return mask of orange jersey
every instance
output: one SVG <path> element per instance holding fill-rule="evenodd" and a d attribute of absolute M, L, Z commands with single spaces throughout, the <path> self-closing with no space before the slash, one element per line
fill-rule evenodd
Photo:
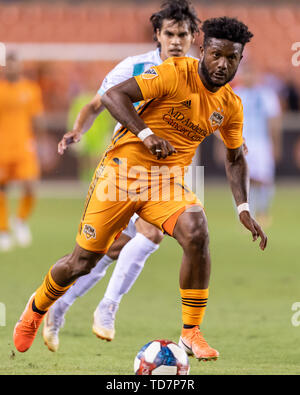
<path fill-rule="evenodd" d="M 34 150 L 32 142 L 33 138 L 32 123 L 33 117 L 39 114 L 43 111 L 43 107 L 40 87 L 34 82 L 25 79 L 21 79 L 15 82 L 10 82 L 6 80 L 0 81 L 0 162 L 12 162 L 22 158 L 23 154 Z"/>
<path fill-rule="evenodd" d="M 198 146 L 206 137 L 219 130 L 227 148 L 237 148 L 243 144 L 242 132 L 243 126 L 243 110 L 241 101 L 228 84 L 213 93 L 206 89 L 201 80 L 198 72 L 199 60 L 187 57 L 169 58 L 163 64 L 153 67 L 139 76 L 134 77 L 139 86 L 145 101 L 138 110 L 140 116 L 151 130 L 157 135 L 169 141 L 178 152 L 164 159 L 158 160 L 152 155 L 138 138 L 125 128 L 121 128 L 114 134 L 111 147 L 114 156 L 126 158 L 128 166 L 140 165 L 150 169 L 151 166 L 163 165 L 184 167 L 190 164 Z"/>

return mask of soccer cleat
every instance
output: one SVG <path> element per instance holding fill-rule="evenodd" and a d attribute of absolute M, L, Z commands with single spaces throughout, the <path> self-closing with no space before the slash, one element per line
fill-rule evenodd
<path fill-rule="evenodd" d="M 7 232 L 0 232 L 0 251 L 5 252 L 6 252 L 10 251 L 13 247 L 13 241 L 11 235 Z"/>
<path fill-rule="evenodd" d="M 187 354 L 195 356 L 198 360 L 202 360 L 206 361 L 211 360 L 216 360 L 219 355 L 218 351 L 210 347 L 203 337 L 203 336 L 198 327 L 199 326 L 195 326 L 195 327 L 188 329 L 183 328 L 179 341 L 178 345 L 185 350 Z"/>
<path fill-rule="evenodd" d="M 26 247 L 30 245 L 32 242 L 32 237 L 30 229 L 27 223 L 17 218 L 16 218 L 11 221 L 15 239 L 18 245 L 22 247 Z"/>
<path fill-rule="evenodd" d="M 35 294 L 35 292 L 30 298 L 26 306 L 24 311 L 21 316 L 20 319 L 15 326 L 13 336 L 14 343 L 16 348 L 19 352 L 24 352 L 28 350 L 31 346 L 34 340 L 40 325 L 44 317 L 44 316 L 32 310 L 32 304 Z"/>
<path fill-rule="evenodd" d="M 43 336 L 44 342 L 50 351 L 55 352 L 59 349 L 59 332 L 60 328 L 64 325 L 64 314 L 60 311 L 58 301 L 48 310 L 45 319 L 43 329 Z"/>
<path fill-rule="evenodd" d="M 119 306 L 119 304 L 108 299 L 103 299 L 99 305 L 96 309 L 94 313 L 93 332 L 98 338 L 109 341 L 113 340 L 115 335 L 115 327 L 114 329 L 115 316 Z"/>

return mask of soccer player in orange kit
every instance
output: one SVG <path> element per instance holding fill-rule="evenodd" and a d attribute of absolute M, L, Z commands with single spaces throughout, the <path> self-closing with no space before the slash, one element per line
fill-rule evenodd
<path fill-rule="evenodd" d="M 14 239 L 20 245 L 25 247 L 31 243 L 31 234 L 27 221 L 31 213 L 35 203 L 35 199 L 34 182 L 38 179 L 40 172 L 33 131 L 35 119 L 43 113 L 43 107 L 41 91 L 37 83 L 21 77 L 21 66 L 15 54 L 12 53 L 7 56 L 6 66 L 4 69 L 4 79 L 0 81 L 0 194 L 0 251 L 8 251 L 13 247 Z M 6 193 L 7 187 L 13 181 L 17 181 L 21 182 L 23 192 L 18 207 L 16 216 L 12 221 L 11 225 L 14 232 L 14 236 L 11 235 L 8 216 L 7 199 Z"/>
<path fill-rule="evenodd" d="M 114 135 L 112 143 L 97 168 L 90 188 L 76 240 L 74 252 L 60 259 L 49 271 L 42 284 L 31 297 L 14 330 L 14 342 L 18 351 L 25 352 L 31 345 L 45 314 L 53 302 L 65 293 L 77 278 L 89 272 L 113 242 L 116 236 L 127 224 L 133 213 L 137 212 L 142 218 L 176 239 L 183 249 L 183 256 L 179 278 L 180 292 L 182 300 L 182 326 L 179 344 L 190 354 L 201 360 L 217 359 L 220 353 L 208 345 L 199 329 L 203 319 L 209 295 L 210 265 L 209 238 L 207 220 L 201 203 L 194 194 L 185 187 L 179 177 L 172 176 L 162 181 L 169 182 L 173 188 L 168 199 L 160 198 L 160 192 L 165 192 L 159 186 L 159 199 L 152 199 L 149 179 L 160 169 L 183 169 L 189 165 L 197 147 L 207 136 L 219 130 L 227 150 L 225 165 L 227 175 L 237 207 L 240 221 L 250 232 L 254 241 L 261 237 L 259 247 L 264 250 L 267 244 L 267 237 L 259 225 L 250 215 L 248 200 L 249 175 L 242 148 L 243 111 L 241 101 L 234 93 L 228 83 L 233 79 L 241 60 L 244 46 L 253 37 L 246 25 L 235 19 L 225 17 L 207 20 L 203 23 L 204 41 L 200 60 L 184 57 L 167 59 L 164 63 L 151 69 L 108 90 L 102 97 L 103 104 L 122 126 Z M 102 199 L 106 188 L 112 186 L 118 193 L 119 199 Z M 143 100 L 144 104 L 136 111 L 132 104 Z M 133 190 L 141 191 L 140 199 L 137 193 L 131 198 Z M 150 192 L 150 198 L 144 200 L 145 194 Z M 124 194 L 124 179 L 128 187 Z M 114 179 L 118 175 L 119 185 Z"/>

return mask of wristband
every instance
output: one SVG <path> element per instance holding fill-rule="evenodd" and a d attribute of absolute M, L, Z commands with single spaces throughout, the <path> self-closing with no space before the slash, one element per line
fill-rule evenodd
<path fill-rule="evenodd" d="M 240 215 L 242 211 L 249 211 L 247 212 L 251 211 L 249 209 L 249 204 L 247 203 L 243 203 L 237 206 L 237 208 L 238 214 Z"/>
<path fill-rule="evenodd" d="M 150 128 L 146 128 L 142 130 L 137 134 L 137 137 L 143 141 L 149 136 L 153 134 L 154 134 Z"/>

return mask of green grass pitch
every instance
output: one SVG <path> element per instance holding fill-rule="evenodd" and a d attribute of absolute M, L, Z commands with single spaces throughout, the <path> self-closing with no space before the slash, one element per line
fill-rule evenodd
<path fill-rule="evenodd" d="M 41 199 L 31 220 L 34 237 L 34 244 L 26 249 L 19 248 L 9 253 L 0 255 L 0 302 L 6 306 L 6 326 L 0 326 L 0 374 L 102 374 L 133 374 L 133 362 L 138 349 L 149 341 L 160 338 L 178 341 L 181 325 L 181 310 L 178 280 L 181 252 L 175 241 L 169 237 L 165 238 L 159 250 L 150 257 L 140 277 L 130 292 L 124 297 L 117 315 L 115 341 L 108 343 L 95 338 L 91 329 L 93 312 L 103 295 L 113 267 L 109 269 L 106 277 L 85 296 L 77 300 L 66 315 L 66 323 L 60 334 L 61 345 L 57 353 L 52 353 L 44 346 L 40 329 L 32 348 L 24 354 L 18 353 L 14 348 L 12 337 L 13 328 L 31 294 L 40 284 L 51 265 L 59 258 L 72 250 L 76 232 L 83 205 L 83 199 Z M 212 374 L 300 374 L 299 341 L 300 327 L 292 326 L 292 304 L 300 300 L 299 231 L 299 203 L 300 189 L 292 186 L 277 187 L 273 209 L 273 224 L 267 231 L 269 238 L 268 248 L 263 252 L 252 242 L 250 233 L 245 232 L 237 221 L 233 208 L 230 192 L 227 186 L 211 186 L 206 188 L 205 203 L 209 224 L 212 267 L 209 302 L 203 324 L 201 329 L 210 345 L 219 350 L 221 356 L 217 362 L 200 362 L 190 358 L 191 374 L 197 375 Z"/>

